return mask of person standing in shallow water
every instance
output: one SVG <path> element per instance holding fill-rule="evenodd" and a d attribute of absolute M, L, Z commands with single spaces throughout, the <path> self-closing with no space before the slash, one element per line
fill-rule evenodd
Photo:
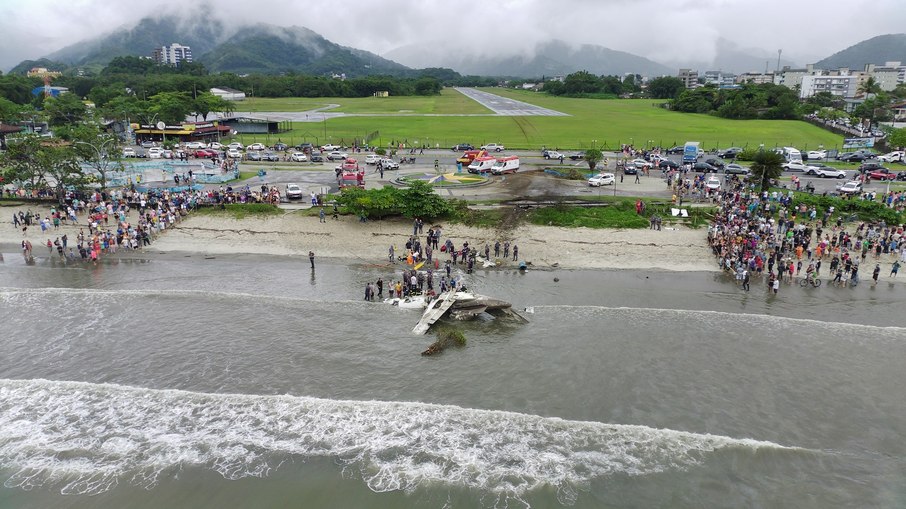
<path fill-rule="evenodd" d="M 311 269 L 315 269 L 314 256 L 315 256 L 313 252 L 314 251 L 309 251 L 309 258 L 311 266 Z"/>

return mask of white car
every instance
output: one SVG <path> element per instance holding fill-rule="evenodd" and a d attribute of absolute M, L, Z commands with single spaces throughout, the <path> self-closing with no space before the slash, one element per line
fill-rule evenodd
<path fill-rule="evenodd" d="M 208 144 L 207 148 L 211 149 L 212 150 L 223 150 L 224 147 L 225 146 L 218 142 L 212 142 Z"/>
<path fill-rule="evenodd" d="M 817 160 L 826 159 L 827 155 L 827 150 L 819 150 L 817 151 L 811 151 L 807 152 L 807 156 L 809 160 Z"/>
<path fill-rule="evenodd" d="M 813 173 L 817 169 L 806 164 L 801 161 L 792 161 L 783 164 L 782 166 L 784 170 L 794 172 L 800 172 Z"/>
<path fill-rule="evenodd" d="M 708 189 L 714 191 L 721 189 L 721 183 L 719 178 L 711 176 L 706 182 L 704 186 Z"/>
<path fill-rule="evenodd" d="M 611 185 L 615 183 L 615 175 L 612 173 L 600 173 L 588 179 L 587 182 L 590 187 L 598 187 L 604 185 Z"/>
<path fill-rule="evenodd" d="M 161 148 L 157 147 L 153 147 L 148 149 L 147 154 L 149 158 L 162 158 L 162 154 L 163 150 Z"/>
<path fill-rule="evenodd" d="M 323 151 L 328 151 L 326 152 L 335 151 L 342 149 L 342 146 L 330 144 L 328 144 L 321 147 L 319 148 Z"/>
<path fill-rule="evenodd" d="M 549 150 L 544 153 L 544 158 L 547 159 L 565 159 L 565 157 L 562 153 L 556 152 L 558 151 Z"/>
<path fill-rule="evenodd" d="M 261 151 L 266 149 L 265 145 L 261 143 L 253 143 L 247 147 L 247 150 L 256 151 Z"/>
<path fill-rule="evenodd" d="M 285 195 L 287 199 L 301 199 L 303 196 L 303 191 L 297 184 L 293 183 L 288 183 L 285 188 Z"/>
<path fill-rule="evenodd" d="M 337 151 L 333 151 L 329 153 L 326 155 L 327 159 L 331 161 L 340 160 L 345 160 L 348 156 L 348 154 Z"/>
<path fill-rule="evenodd" d="M 229 148 L 227 152 L 227 157 L 231 158 L 238 159 L 242 157 L 242 153 L 237 149 L 233 148 Z"/>
<path fill-rule="evenodd" d="M 137 157 L 135 149 L 132 147 L 125 147 L 123 150 L 123 157 L 126 158 L 132 157 L 131 158 Z"/>
<path fill-rule="evenodd" d="M 196 142 L 188 142 L 184 144 L 185 149 L 190 150 L 196 150 L 205 148 L 205 144 L 202 142 L 194 141 Z"/>
<path fill-rule="evenodd" d="M 633 165 L 637 168 L 647 168 L 652 166 L 652 164 L 644 159 L 639 158 L 633 160 L 628 163 Z"/>
<path fill-rule="evenodd" d="M 381 161 L 381 156 L 380 156 L 376 154 L 367 154 L 364 160 L 365 164 L 373 165 L 377 163 L 380 159 Z"/>
<path fill-rule="evenodd" d="M 385 170 L 399 170 L 399 163 L 388 158 L 381 158 L 380 161 L 381 167 Z"/>
<path fill-rule="evenodd" d="M 242 143 L 238 142 L 233 142 L 228 145 L 229 150 L 230 149 L 239 150 L 239 151 L 243 150 L 243 147 Z"/>
<path fill-rule="evenodd" d="M 504 146 L 496 143 L 492 143 L 480 147 L 481 150 L 485 150 L 489 152 L 493 151 L 496 152 L 500 152 L 505 150 Z"/>
<path fill-rule="evenodd" d="M 895 151 L 876 157 L 879 161 L 887 163 L 904 161 L 906 158 L 903 151 Z"/>
<path fill-rule="evenodd" d="M 860 193 L 862 190 L 862 184 L 858 181 L 848 181 L 848 182 L 836 185 L 836 190 L 840 193 L 847 194 L 851 194 Z"/>
<path fill-rule="evenodd" d="M 301 152 L 293 152 L 290 157 L 291 161 L 296 162 L 304 162 L 308 161 L 308 158 L 305 153 Z"/>
<path fill-rule="evenodd" d="M 828 167 L 821 167 L 816 170 L 815 173 L 818 176 L 822 178 L 834 178 L 843 179 L 847 177 L 847 174 L 845 170 Z"/>

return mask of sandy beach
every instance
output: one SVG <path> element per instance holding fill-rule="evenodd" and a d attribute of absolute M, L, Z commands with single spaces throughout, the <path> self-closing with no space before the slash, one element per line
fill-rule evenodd
<path fill-rule="evenodd" d="M 397 254 L 404 254 L 406 240 L 412 231 L 412 221 L 399 219 L 360 223 L 351 215 L 321 223 L 318 218 L 289 212 L 276 217 L 235 219 L 223 216 L 192 215 L 157 237 L 147 252 L 188 252 L 214 255 L 253 254 L 307 257 L 308 251 L 314 251 L 319 259 L 345 259 L 365 263 L 381 263 L 387 260 L 389 246 L 394 244 Z M 443 239 L 450 238 L 459 246 L 465 241 L 482 249 L 485 242 L 508 239 L 519 247 L 521 259 L 538 268 L 649 269 L 684 271 L 711 271 L 718 270 L 706 242 L 706 230 L 667 226 L 662 231 L 549 227 L 525 225 L 504 233 L 491 228 L 477 228 L 441 222 L 425 224 L 424 232 L 436 224 L 442 227 Z M 87 224 L 67 225 L 42 233 L 39 226 L 31 226 L 25 237 L 11 223 L 11 215 L 18 207 L 7 206 L 2 208 L 4 216 L 0 229 L 0 244 L 6 252 L 17 252 L 22 238 L 29 239 L 38 253 L 48 241 L 67 233 L 72 246 L 80 229 L 87 231 Z M 516 265 L 512 260 L 501 261 L 501 266 Z M 48 208 L 41 207 L 41 214 L 46 216 Z"/>

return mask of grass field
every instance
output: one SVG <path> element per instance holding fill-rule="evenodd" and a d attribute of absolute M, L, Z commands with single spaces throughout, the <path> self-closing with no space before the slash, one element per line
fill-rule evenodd
<path fill-rule="evenodd" d="M 570 114 L 566 117 L 504 117 L 492 116 L 470 117 L 405 117 L 401 116 L 332 118 L 320 123 L 297 123 L 291 132 L 281 134 L 279 138 L 292 144 L 307 140 L 322 144 L 347 142 L 377 131 L 380 136 L 371 142 L 384 146 L 393 141 L 447 147 L 463 142 L 478 144 L 498 142 L 512 148 L 539 149 L 543 146 L 565 149 L 583 149 L 592 146 L 616 148 L 625 143 L 632 143 L 637 147 L 681 144 L 688 140 L 700 141 L 705 149 L 739 146 L 795 146 L 806 151 L 821 146 L 832 150 L 843 142 L 841 137 L 805 122 L 758 120 L 730 120 L 704 115 L 673 112 L 655 106 L 656 100 L 608 100 L 553 97 L 533 92 L 493 88 L 487 91 Z M 441 96 L 432 98 L 416 97 L 345 99 L 339 98 L 319 98 L 317 104 L 339 103 L 349 113 L 384 113 L 382 103 L 389 114 L 404 110 L 420 113 L 469 113 L 482 108 L 452 89 L 445 89 Z M 311 99 L 255 99 L 259 105 L 275 111 L 297 100 L 300 105 Z M 267 140 L 262 136 L 245 136 L 242 141 L 275 141 L 272 134 Z M 397 102 L 379 103 L 389 99 Z"/>
<path fill-rule="evenodd" d="M 439 96 L 394 96 L 382 98 L 375 97 L 353 98 L 251 98 L 237 104 L 237 111 L 253 111 L 257 112 L 276 111 L 288 112 L 307 111 L 331 104 L 341 105 L 328 111 L 351 113 L 384 114 L 412 113 L 425 114 L 489 114 L 493 112 L 452 89 L 443 89 Z"/>

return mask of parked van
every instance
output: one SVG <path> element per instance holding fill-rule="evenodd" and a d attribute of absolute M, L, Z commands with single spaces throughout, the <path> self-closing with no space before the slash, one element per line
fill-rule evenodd
<path fill-rule="evenodd" d="M 468 172 L 473 173 L 479 174 L 481 173 L 490 172 L 493 167 L 497 162 L 496 158 L 489 156 L 482 156 L 474 159 L 472 163 L 468 167 Z"/>
<path fill-rule="evenodd" d="M 487 152 L 483 150 L 466 150 L 460 158 L 457 159 L 457 162 L 467 165 L 471 164 L 477 157 L 487 156 Z"/>
<path fill-rule="evenodd" d="M 688 164 L 695 163 L 700 155 L 701 155 L 700 142 L 687 141 L 684 146 L 683 155 L 683 160 L 683 164 L 690 163 Z"/>
<path fill-rule="evenodd" d="M 508 157 L 498 158 L 492 167 L 491 172 L 496 175 L 507 173 L 515 173 L 519 170 L 520 164 L 519 158 L 516 156 L 510 156 Z"/>
<path fill-rule="evenodd" d="M 784 147 L 778 150 L 784 157 L 787 162 L 802 162 L 802 157 L 801 153 L 798 149 L 791 147 Z"/>

